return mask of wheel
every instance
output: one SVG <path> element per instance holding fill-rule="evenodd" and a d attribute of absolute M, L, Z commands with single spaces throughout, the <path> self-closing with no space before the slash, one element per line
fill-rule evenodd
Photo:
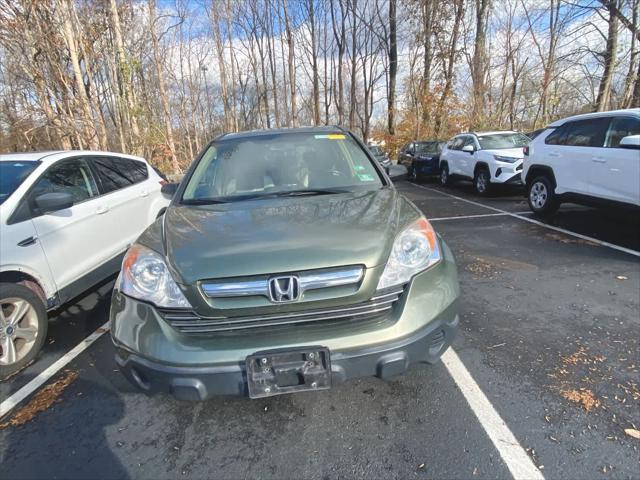
<path fill-rule="evenodd" d="M 489 194 L 490 188 L 490 172 L 485 168 L 480 168 L 476 173 L 474 179 L 474 185 L 476 192 L 480 195 L 485 196 Z"/>
<path fill-rule="evenodd" d="M 529 206 L 534 213 L 542 215 L 552 215 L 558 210 L 560 203 L 557 198 L 554 191 L 553 184 L 547 176 L 540 176 L 533 179 L 528 185 L 528 195 L 527 195 Z"/>
<path fill-rule="evenodd" d="M 417 172 L 415 165 L 412 164 L 410 168 L 409 169 L 409 174 L 410 180 L 417 183 L 420 179 L 419 175 Z"/>
<path fill-rule="evenodd" d="M 0 283 L 0 379 L 6 378 L 28 365 L 37 355 L 45 341 L 47 332 L 48 322 L 45 306 L 39 296 L 31 290 L 23 285 L 11 283 Z"/>
<path fill-rule="evenodd" d="M 450 179 L 448 164 L 443 164 L 441 168 L 440 175 L 440 181 L 441 185 L 445 186 L 450 184 L 451 182 L 451 177 Z"/>

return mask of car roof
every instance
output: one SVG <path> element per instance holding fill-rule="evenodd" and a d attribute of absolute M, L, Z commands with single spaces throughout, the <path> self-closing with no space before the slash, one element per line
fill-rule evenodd
<path fill-rule="evenodd" d="M 45 157 L 56 154 L 56 153 L 60 153 L 63 151 L 41 151 L 39 152 L 13 153 L 0 154 L 0 161 L 37 161 L 41 160 Z"/>
<path fill-rule="evenodd" d="M 630 115 L 640 117 L 640 108 L 634 108 L 630 109 L 624 109 L 589 113 L 577 115 L 572 116 L 555 121 L 549 124 L 549 127 L 557 127 L 562 125 L 567 122 L 572 121 L 594 118 L 611 116 L 620 115 Z"/>
<path fill-rule="evenodd" d="M 39 161 L 43 163 L 51 163 L 70 157 L 74 157 L 86 155 L 97 156 L 115 156 L 147 162 L 144 158 L 131 155 L 114 152 L 79 150 L 59 150 L 57 151 L 44 151 L 38 152 L 12 153 L 0 154 L 0 161 Z"/>
<path fill-rule="evenodd" d="M 510 134 L 519 133 L 511 130 L 505 130 L 503 131 L 493 131 L 473 132 L 469 132 L 476 135 L 477 136 L 482 136 L 500 134 Z"/>
<path fill-rule="evenodd" d="M 248 138 L 269 135 L 274 135 L 292 133 L 319 133 L 323 134 L 332 133 L 349 133 L 341 127 L 337 126 L 309 126 L 307 127 L 285 128 L 252 130 L 239 132 L 227 133 L 216 137 L 215 141 L 221 141 L 244 138 Z"/>

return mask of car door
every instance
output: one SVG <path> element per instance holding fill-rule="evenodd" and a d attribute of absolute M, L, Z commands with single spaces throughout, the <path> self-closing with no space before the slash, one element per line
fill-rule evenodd
<path fill-rule="evenodd" d="M 410 167 L 412 163 L 415 148 L 414 143 L 410 143 L 405 146 L 405 148 L 401 157 L 401 164 L 405 166 L 406 167 Z"/>
<path fill-rule="evenodd" d="M 604 138 L 609 122 L 609 118 L 598 117 L 567 122 L 545 138 L 545 147 L 536 153 L 542 163 L 552 167 L 557 183 L 556 193 L 575 193 L 585 195 L 590 195 L 590 184 L 594 162 L 593 157 L 597 157 L 604 144 Z"/>
<path fill-rule="evenodd" d="M 110 244 L 111 238 L 102 217 L 108 212 L 101 197 L 92 171 L 85 158 L 73 158 L 57 162 L 47 169 L 34 184 L 29 194 L 29 202 L 33 217 L 32 221 L 58 290 L 62 289 L 94 270 L 109 259 Z M 52 192 L 68 192 L 74 197 L 74 204 L 69 208 L 44 214 L 38 213 L 34 200 L 38 195 Z"/>
<path fill-rule="evenodd" d="M 454 138 L 448 150 L 446 157 L 448 163 L 449 169 L 450 174 L 462 175 L 461 162 L 461 150 L 464 140 L 464 136 L 460 136 Z"/>
<path fill-rule="evenodd" d="M 591 195 L 607 199 L 640 205 L 640 151 L 634 149 L 620 148 L 620 141 L 627 136 L 640 134 L 640 119 L 629 116 L 620 116 L 612 118 L 606 133 L 604 147 L 598 150 L 597 154 L 592 157 L 593 164 L 592 175 L 590 183 Z"/>
<path fill-rule="evenodd" d="M 476 154 L 475 150 L 479 147 L 476 144 L 475 139 L 472 135 L 468 135 L 463 137 L 463 142 L 461 148 L 458 152 L 460 156 L 460 166 L 462 174 L 468 177 L 473 178 L 474 174 L 476 159 Z M 474 152 L 467 152 L 462 150 L 465 146 L 469 146 L 469 145 L 474 147 Z"/>
<path fill-rule="evenodd" d="M 112 253 L 116 255 L 123 252 L 129 247 L 148 225 L 149 219 L 149 186 L 146 181 L 149 177 L 146 164 L 130 159 L 118 157 L 105 156 L 103 157 L 93 157 L 91 161 L 98 178 L 105 205 L 109 210 L 109 216 L 105 219 L 108 227 L 117 234 L 112 237 L 113 246 Z"/>

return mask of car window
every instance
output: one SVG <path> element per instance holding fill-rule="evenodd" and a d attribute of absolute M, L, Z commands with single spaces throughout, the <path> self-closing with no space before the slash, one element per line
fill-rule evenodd
<path fill-rule="evenodd" d="M 144 162 L 128 159 L 118 159 L 120 160 L 128 162 L 130 165 L 131 176 L 134 181 L 134 183 L 138 183 L 147 180 L 149 175 L 148 171 L 147 166 Z"/>
<path fill-rule="evenodd" d="M 569 123 L 567 135 L 564 144 L 568 146 L 599 147 L 604 146 L 605 134 L 610 121 L 610 117 L 601 117 L 582 120 Z"/>
<path fill-rule="evenodd" d="M 640 135 L 640 119 L 629 117 L 616 117 L 612 119 L 608 130 L 606 138 L 605 146 L 614 148 L 619 146 L 623 137 L 634 135 Z"/>
<path fill-rule="evenodd" d="M 340 133 L 331 134 L 297 133 L 252 136 L 226 139 L 213 143 L 201 158 L 185 188 L 183 201 L 213 199 L 232 202 L 235 197 L 254 197 L 291 191 L 345 189 L 379 189 L 383 183 L 375 166 L 363 150 L 350 136 Z"/>
<path fill-rule="evenodd" d="M 145 163 L 123 158 L 111 157 L 95 157 L 93 162 L 100 179 L 103 193 L 107 193 L 133 185 L 148 178 L 148 173 Z"/>
<path fill-rule="evenodd" d="M 98 195 L 98 189 L 95 180 L 87 162 L 83 159 L 73 159 L 59 162 L 50 167 L 38 180 L 35 184 L 31 194 L 31 199 L 45 193 L 64 192 L 72 194 L 75 203 L 80 203 Z"/>
<path fill-rule="evenodd" d="M 468 136 L 464 138 L 464 143 L 463 141 L 462 147 L 469 146 L 467 145 L 475 146 L 474 138 L 470 136 Z"/>
<path fill-rule="evenodd" d="M 567 133 L 569 129 L 568 123 L 557 128 L 545 138 L 545 144 L 552 145 L 564 145 L 565 143 Z"/>
<path fill-rule="evenodd" d="M 35 161 L 27 161 L 9 160 L 0 162 L 0 205 L 4 202 L 22 183 L 41 162 Z"/>
<path fill-rule="evenodd" d="M 436 155 L 440 153 L 441 149 L 440 143 L 436 142 L 422 142 L 420 143 L 416 143 L 416 150 L 418 154 L 427 155 Z"/>
<path fill-rule="evenodd" d="M 453 150 L 461 150 L 465 140 L 465 137 L 457 137 L 453 140 L 452 145 L 450 148 Z"/>
<path fill-rule="evenodd" d="M 500 149 L 521 148 L 526 146 L 530 143 L 530 139 L 526 136 L 520 133 L 496 133 L 498 134 L 480 135 L 477 136 L 480 148 L 484 150 L 491 149 Z"/>

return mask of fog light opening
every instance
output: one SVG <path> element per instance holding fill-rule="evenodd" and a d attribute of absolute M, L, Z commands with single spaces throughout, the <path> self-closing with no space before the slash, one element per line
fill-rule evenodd
<path fill-rule="evenodd" d="M 131 375 L 134 380 L 139 387 L 147 391 L 150 387 L 149 381 L 143 373 L 139 371 L 134 367 L 132 367 L 131 370 Z"/>

